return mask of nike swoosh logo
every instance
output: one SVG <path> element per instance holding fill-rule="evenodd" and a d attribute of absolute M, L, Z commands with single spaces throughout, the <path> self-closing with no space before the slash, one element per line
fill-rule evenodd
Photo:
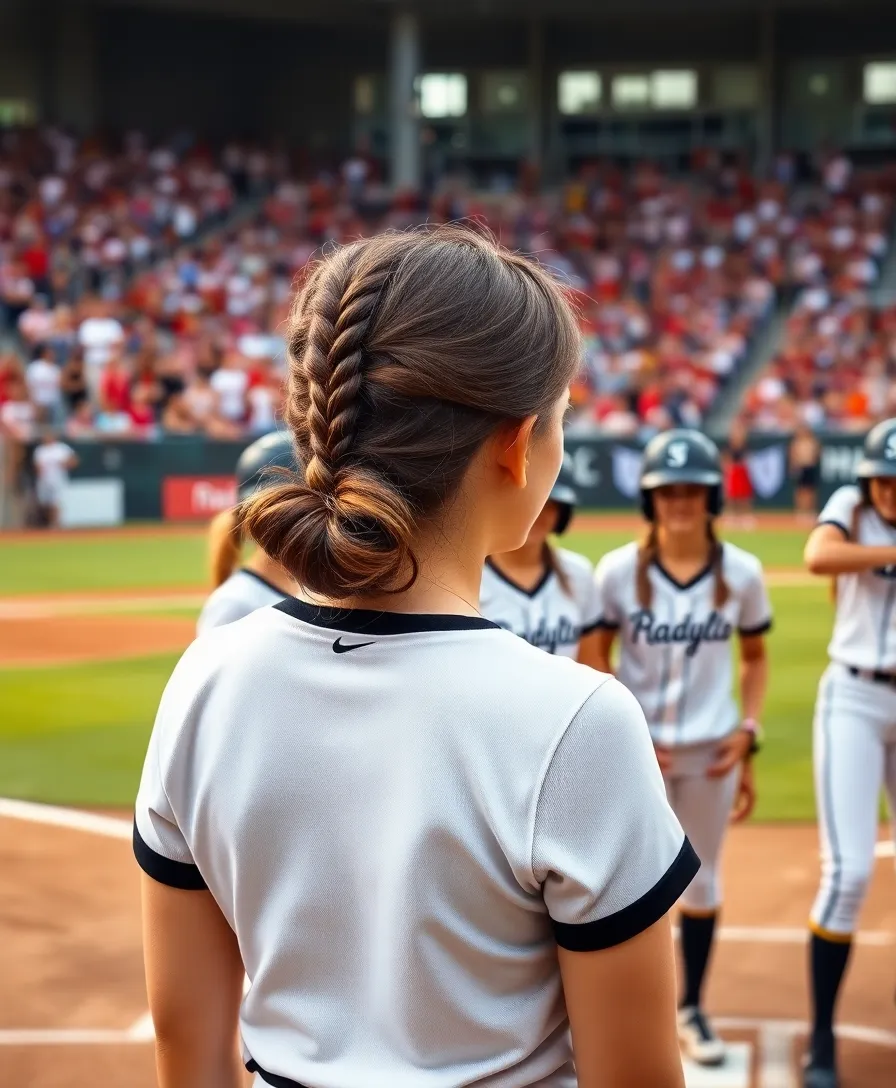
<path fill-rule="evenodd" d="M 338 654 L 350 652 L 350 651 L 375 644 L 375 642 L 369 642 L 353 644 L 343 644 L 340 637 L 335 640 L 332 649 Z"/>

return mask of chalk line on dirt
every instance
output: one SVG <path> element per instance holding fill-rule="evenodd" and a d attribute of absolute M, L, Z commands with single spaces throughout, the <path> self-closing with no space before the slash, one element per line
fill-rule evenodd
<path fill-rule="evenodd" d="M 11 799 L 0 798 L 0 816 L 130 841 L 132 835 L 132 823 L 123 819 L 67 808 Z M 808 930 L 798 927 L 721 926 L 718 936 L 721 941 L 735 943 L 805 944 Z M 896 943 L 896 937 L 888 931 L 858 931 L 854 938 L 856 944 L 873 947 L 888 947 Z M 885 842 L 877 845 L 892 848 L 892 844 Z"/>

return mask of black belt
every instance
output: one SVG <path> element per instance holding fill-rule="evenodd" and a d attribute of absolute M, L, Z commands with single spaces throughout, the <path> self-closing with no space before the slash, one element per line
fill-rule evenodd
<path fill-rule="evenodd" d="M 847 670 L 852 676 L 868 680 L 872 682 L 877 683 L 896 688 L 896 673 L 891 673 L 878 670 L 868 670 L 862 669 L 852 666 L 847 666 Z"/>
<path fill-rule="evenodd" d="M 274 1086 L 274 1088 L 304 1088 L 304 1086 L 288 1078 L 265 1071 L 252 1059 L 246 1063 L 246 1070 L 251 1073 L 256 1073 L 268 1084 Z"/>

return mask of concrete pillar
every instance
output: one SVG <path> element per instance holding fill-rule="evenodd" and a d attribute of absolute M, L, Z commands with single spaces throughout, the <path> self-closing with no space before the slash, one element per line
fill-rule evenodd
<path fill-rule="evenodd" d="M 759 12 L 759 100 L 757 116 L 757 159 L 756 166 L 760 176 L 765 176 L 771 168 L 777 144 L 776 123 L 778 100 L 778 67 L 776 41 L 776 12 L 773 0 L 767 0 Z"/>
<path fill-rule="evenodd" d="M 398 188 L 419 190 L 421 186 L 421 156 L 417 96 L 414 84 L 420 68 L 420 45 L 419 22 L 417 16 L 409 11 L 398 11 L 393 17 L 391 28 L 390 71 L 390 160 L 392 185 Z"/>

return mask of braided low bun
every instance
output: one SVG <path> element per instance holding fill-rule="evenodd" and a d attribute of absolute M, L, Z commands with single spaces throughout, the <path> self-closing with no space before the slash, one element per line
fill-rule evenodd
<path fill-rule="evenodd" d="M 260 547 L 292 574 L 297 583 L 312 593 L 334 599 L 374 592 L 399 592 L 411 585 L 416 577 L 416 563 L 412 551 L 415 523 L 405 500 L 381 479 L 359 471 L 338 479 L 330 496 L 297 480 L 271 489 L 247 504 L 243 512 L 244 526 Z"/>
<path fill-rule="evenodd" d="M 241 510 L 242 523 L 261 548 L 280 563 L 306 591 L 333 601 L 405 590 L 415 582 L 418 567 L 413 548 L 423 526 L 454 496 L 474 455 L 500 424 L 533 416 L 548 419 L 569 384 L 580 359 L 576 322 L 559 286 L 539 266 L 470 231 L 448 226 L 434 230 L 384 234 L 334 250 L 314 266 L 294 304 L 287 328 L 289 371 L 285 418 L 294 436 L 304 474 L 249 500 Z"/>

